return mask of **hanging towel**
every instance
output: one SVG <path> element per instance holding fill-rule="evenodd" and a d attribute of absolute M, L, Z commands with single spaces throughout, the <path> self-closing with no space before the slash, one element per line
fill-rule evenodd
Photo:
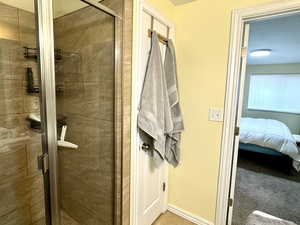
<path fill-rule="evenodd" d="M 152 45 L 147 67 L 140 103 L 138 117 L 138 126 L 141 131 L 140 134 L 142 141 L 150 147 L 148 151 L 152 153 L 156 164 L 160 164 L 165 158 L 166 139 L 166 134 L 171 132 L 173 129 L 173 123 L 170 109 L 170 105 L 167 91 L 163 65 L 159 43 L 158 37 L 156 32 L 152 32 Z"/>
<path fill-rule="evenodd" d="M 175 49 L 172 40 L 169 40 L 167 45 L 165 57 L 165 62 L 164 66 L 165 70 L 166 81 L 171 112 L 173 126 L 173 130 L 167 134 L 166 141 L 166 150 L 165 157 L 167 161 L 175 167 L 177 167 L 180 161 L 180 152 L 181 134 L 184 129 L 184 125 L 180 106 L 179 99 L 178 83 L 177 76 L 177 65 L 176 60 Z"/>

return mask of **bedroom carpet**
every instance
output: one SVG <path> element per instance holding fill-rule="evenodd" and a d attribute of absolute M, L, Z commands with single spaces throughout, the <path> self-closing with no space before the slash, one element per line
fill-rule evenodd
<path fill-rule="evenodd" d="M 282 169 L 282 161 L 268 156 L 262 156 L 258 154 L 245 152 L 240 152 L 238 162 L 238 167 L 235 194 L 235 200 L 233 214 L 233 225 L 244 225 L 249 214 L 250 214 L 255 210 L 259 210 L 283 219 L 292 221 L 299 225 L 300 225 L 300 174 L 295 172 L 291 175 L 287 175 Z"/>

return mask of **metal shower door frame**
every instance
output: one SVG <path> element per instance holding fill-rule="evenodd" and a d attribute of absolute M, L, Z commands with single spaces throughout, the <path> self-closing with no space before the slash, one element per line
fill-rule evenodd
<path fill-rule="evenodd" d="M 123 20 L 122 16 L 113 10 L 106 6 L 100 3 L 99 0 L 80 0 L 89 5 L 98 9 L 114 18 L 114 74 L 115 81 L 114 92 L 115 93 L 114 100 L 114 108 L 115 106 L 114 115 L 115 140 L 114 143 L 114 155 L 115 162 L 119 163 L 117 166 L 115 163 L 115 180 L 114 185 L 115 199 L 113 203 L 114 205 L 114 225 L 122 225 L 122 183 L 121 178 L 122 168 L 122 144 L 120 140 L 122 139 L 122 134 L 121 130 L 122 122 L 122 91 L 122 51 L 123 47 L 122 42 Z"/>
<path fill-rule="evenodd" d="M 46 225 L 61 225 L 60 202 L 59 194 L 58 165 L 57 132 L 56 103 L 55 62 L 54 49 L 53 10 L 53 0 L 35 0 L 36 20 L 36 24 L 38 29 L 37 36 L 37 44 L 39 52 L 40 86 L 40 91 L 42 134 L 42 140 L 44 163 L 47 164 L 43 171 L 44 177 L 45 200 L 46 220 Z M 80 0 L 114 17 L 115 32 L 115 68 L 114 75 L 116 79 L 115 87 L 121 88 L 121 85 L 117 84 L 119 79 L 121 79 L 122 69 L 121 63 L 122 53 L 122 17 L 118 15 L 115 11 L 107 7 L 95 0 Z M 120 97 L 119 91 L 115 90 L 115 120 L 116 124 L 120 122 L 119 113 L 116 113 L 121 111 L 118 101 Z M 120 148 L 118 139 L 121 138 L 119 136 L 115 138 L 115 148 Z M 122 214 L 116 210 L 115 213 L 115 217 Z M 115 219 L 115 224 L 122 224 L 119 220 Z M 118 192 L 121 187 L 115 187 L 115 191 Z M 115 201 L 114 204 L 120 204 L 120 202 Z"/>
<path fill-rule="evenodd" d="M 56 106 L 55 73 L 54 44 L 53 19 L 53 15 L 52 0 L 35 0 L 36 20 L 38 40 L 37 44 L 39 52 L 38 52 L 40 75 L 40 102 L 41 120 L 42 130 L 43 166 L 45 202 L 46 225 L 60 225 L 60 213 L 58 185 L 58 173 L 57 138 Z"/>

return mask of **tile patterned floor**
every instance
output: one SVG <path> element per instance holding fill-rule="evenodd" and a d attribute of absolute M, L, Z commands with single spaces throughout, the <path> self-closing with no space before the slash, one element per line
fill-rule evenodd
<path fill-rule="evenodd" d="M 155 221 L 153 225 L 195 225 L 195 224 L 184 219 L 170 212 L 166 212 L 166 213 L 162 215 Z M 74 220 L 66 213 L 62 210 L 62 225 L 81 225 L 78 223 Z M 31 225 L 46 225 L 45 220 L 44 218 L 39 221 Z"/>
<path fill-rule="evenodd" d="M 184 219 L 183 218 L 176 215 L 170 212 L 166 212 L 166 213 L 162 215 L 155 221 L 153 225 L 195 225 L 195 224 Z"/>

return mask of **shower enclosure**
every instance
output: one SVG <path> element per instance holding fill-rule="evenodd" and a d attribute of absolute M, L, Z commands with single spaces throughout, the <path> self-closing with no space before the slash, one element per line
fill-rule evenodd
<path fill-rule="evenodd" d="M 36 0 L 8 1 L 0 0 L 0 148 L 0 225 L 110 225 L 119 224 L 120 206 L 120 154 L 117 150 L 119 146 L 117 129 L 121 111 L 119 107 L 121 67 L 121 30 L 122 0 L 106 0 L 102 1 L 90 0 Z"/>

